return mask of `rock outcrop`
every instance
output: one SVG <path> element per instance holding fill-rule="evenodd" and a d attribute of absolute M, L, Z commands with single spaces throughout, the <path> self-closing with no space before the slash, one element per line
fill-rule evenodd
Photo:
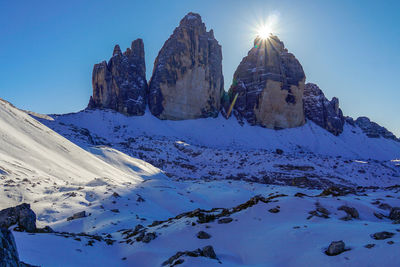
<path fill-rule="evenodd" d="M 24 203 L 17 206 L 4 209 L 0 211 L 0 228 L 8 228 L 13 225 L 18 225 L 19 228 L 28 232 L 36 232 L 36 215 L 30 208 L 29 204 Z"/>
<path fill-rule="evenodd" d="M 249 51 L 247 56 L 243 58 L 234 75 L 233 82 L 229 94 L 232 99 L 238 92 L 238 97 L 234 109 L 234 113 L 239 120 L 245 119 L 252 125 L 260 125 L 264 127 L 277 129 L 295 127 L 303 125 L 305 121 L 303 106 L 303 94 L 305 82 L 305 75 L 301 65 L 294 55 L 288 52 L 283 43 L 275 36 L 271 35 L 266 39 L 256 38 L 254 42 L 254 47 Z"/>
<path fill-rule="evenodd" d="M 138 39 L 132 42 L 131 46 L 123 54 L 118 44 L 115 46 L 112 57 L 108 63 L 105 61 L 94 65 L 92 77 L 93 95 L 90 99 L 88 107 L 90 109 L 101 108 L 112 109 L 127 115 L 143 115 L 145 111 L 147 99 L 146 100 L 147 85 L 145 73 L 146 69 L 145 67 L 144 46 L 142 39 Z"/>
<path fill-rule="evenodd" d="M 181 20 L 179 25 L 161 49 L 155 61 L 152 77 L 149 84 L 149 105 L 151 113 L 161 119 L 182 120 L 209 117 L 216 117 L 220 110 L 223 89 L 222 56 L 221 47 L 215 38 L 212 29 L 207 33 L 205 25 L 202 21 L 200 15 L 193 13 L 189 13 Z"/>
<path fill-rule="evenodd" d="M 372 121 L 369 118 L 365 117 L 358 117 L 355 121 L 354 119 L 350 117 L 346 117 L 346 122 L 353 126 L 358 126 L 368 137 L 373 138 L 378 138 L 383 137 L 381 138 L 391 139 L 395 141 L 400 142 L 400 138 L 397 138 L 393 133 L 389 131 L 384 127 L 383 127 Z"/>
<path fill-rule="evenodd" d="M 14 238 L 11 232 L 7 229 L 0 229 L 0 267 L 35 267 L 35 266 L 28 264 L 25 263 L 19 260 L 19 256 L 17 250 Z"/>
<path fill-rule="evenodd" d="M 342 133 L 345 119 L 341 110 L 339 107 L 339 100 L 334 96 L 331 101 L 327 99 L 321 89 L 315 84 L 311 83 L 307 83 L 305 86 L 303 99 L 304 105 L 304 109 L 306 118 L 312 121 L 321 127 L 327 130 L 336 136 Z"/>

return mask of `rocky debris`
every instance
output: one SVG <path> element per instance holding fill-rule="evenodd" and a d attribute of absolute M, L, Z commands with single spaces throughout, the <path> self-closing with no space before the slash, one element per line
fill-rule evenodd
<path fill-rule="evenodd" d="M 233 214 L 241 211 L 251 207 L 259 203 L 259 202 L 268 203 L 275 201 L 276 198 L 288 196 L 284 194 L 278 194 L 276 195 L 272 195 L 268 197 L 262 197 L 261 195 L 257 195 L 253 197 L 244 203 L 229 209 L 219 208 L 214 208 L 210 210 L 197 209 L 192 211 L 183 213 L 164 221 L 154 221 L 149 227 L 157 226 L 167 222 L 169 223 L 176 220 L 186 217 L 187 218 L 192 218 L 196 217 L 199 224 L 207 223 L 215 221 L 217 219 L 224 218 Z M 228 217 L 227 220 L 232 219 Z"/>
<path fill-rule="evenodd" d="M 23 203 L 17 206 L 4 209 L 0 211 L 0 228 L 8 228 L 13 225 L 17 224 L 19 229 L 20 230 L 30 232 L 36 232 L 36 214 L 30 209 L 30 204 Z"/>
<path fill-rule="evenodd" d="M 276 129 L 295 127 L 303 125 L 305 122 L 303 106 L 303 95 L 305 79 L 305 75 L 302 66 L 293 54 L 289 53 L 277 36 L 270 35 L 266 40 L 258 37 L 254 40 L 254 46 L 242 60 L 234 74 L 233 81 L 228 93 L 231 99 L 238 93 L 237 99 L 234 109 L 234 113 L 240 121 L 246 120 L 252 125 L 260 125 L 264 127 Z"/>
<path fill-rule="evenodd" d="M 93 95 L 90 99 L 88 106 L 89 109 L 102 108 L 112 109 L 127 115 L 143 115 L 146 107 L 146 99 L 147 85 L 145 73 L 145 68 L 144 45 L 142 39 L 136 39 L 126 51 L 122 53 L 120 47 L 116 45 L 112 56 L 108 63 L 105 61 L 94 65 L 92 77 Z"/>
<path fill-rule="evenodd" d="M 337 209 L 346 212 L 346 216 L 342 218 L 340 219 L 345 221 L 353 219 L 359 219 L 359 214 L 357 210 L 353 207 L 351 207 L 343 205 L 343 206 L 338 207 Z"/>
<path fill-rule="evenodd" d="M 389 219 L 394 220 L 400 220 L 400 207 L 393 207 L 390 212 L 389 217 Z"/>
<path fill-rule="evenodd" d="M 291 171 L 297 170 L 300 171 L 312 171 L 316 169 L 312 166 L 301 166 L 289 164 L 275 164 L 274 167 L 277 168 L 282 169 L 280 170 Z"/>
<path fill-rule="evenodd" d="M 385 216 L 381 213 L 377 212 L 372 213 L 375 214 L 373 215 L 379 219 L 383 219 Z"/>
<path fill-rule="evenodd" d="M 345 196 L 349 194 L 354 194 L 357 192 L 352 188 L 348 187 L 344 187 L 332 186 L 331 187 L 324 189 L 319 196 L 328 196 L 330 195 L 334 197 L 343 196 Z"/>
<path fill-rule="evenodd" d="M 328 219 L 330 214 L 329 210 L 328 210 L 322 206 L 320 206 L 322 205 L 318 202 L 315 203 L 316 209 L 309 212 L 310 215 L 307 217 L 307 221 L 308 220 L 315 216 L 318 217 Z"/>
<path fill-rule="evenodd" d="M 333 256 L 338 255 L 347 250 L 345 248 L 345 243 L 342 241 L 332 241 L 325 253 L 330 256 Z"/>
<path fill-rule="evenodd" d="M 268 211 L 271 213 L 279 213 L 280 212 L 280 208 L 278 205 L 277 207 L 269 209 Z"/>
<path fill-rule="evenodd" d="M 217 260 L 219 261 L 214 250 L 212 246 L 209 245 L 202 248 L 203 249 L 198 248 L 197 250 L 191 251 L 178 252 L 174 255 L 164 262 L 163 261 L 162 266 L 175 266 L 183 263 L 184 261 L 185 260 L 180 257 L 186 256 L 193 257 L 204 257 Z"/>
<path fill-rule="evenodd" d="M 209 117 L 216 117 L 220 111 L 221 101 L 221 97 L 224 90 L 223 85 L 222 62 L 222 53 L 221 48 L 214 36 L 213 30 L 207 32 L 205 24 L 203 23 L 199 14 L 193 13 L 189 13 L 181 20 L 179 25 L 161 49 L 155 61 L 153 72 L 149 85 L 149 105 L 151 113 L 161 119 L 182 120 Z"/>
<path fill-rule="evenodd" d="M 391 210 L 392 208 L 389 204 L 385 203 L 380 203 L 382 204 L 379 204 L 378 208 L 382 209 L 383 210 Z"/>
<path fill-rule="evenodd" d="M 81 212 L 76 213 L 71 216 L 67 218 L 67 221 L 71 221 L 72 220 L 83 218 L 87 216 L 85 211 L 81 211 Z"/>
<path fill-rule="evenodd" d="M 148 243 L 155 239 L 158 235 L 154 232 L 146 232 L 150 229 L 148 227 L 144 227 L 143 225 L 138 224 L 134 229 L 126 230 L 123 231 L 122 234 L 125 243 L 129 244 L 133 244 L 135 241 L 138 242 Z"/>
<path fill-rule="evenodd" d="M 327 130 L 336 136 L 342 133 L 345 119 L 341 110 L 339 107 L 339 100 L 334 96 L 331 101 L 327 99 L 321 89 L 315 84 L 311 83 L 307 83 L 305 86 L 303 99 L 304 105 L 304 110 L 306 118 L 312 121 L 321 127 Z"/>
<path fill-rule="evenodd" d="M 369 118 L 365 117 L 358 117 L 355 121 L 354 119 L 350 117 L 346 117 L 346 122 L 350 124 L 350 125 L 357 126 L 370 138 L 378 138 L 383 137 L 381 138 L 391 139 L 395 141 L 400 142 L 400 139 L 396 137 L 393 133 L 389 131 L 384 127 L 381 126 L 376 123 L 371 121 Z"/>
<path fill-rule="evenodd" d="M 229 223 L 233 221 L 233 219 L 229 217 L 225 217 L 227 218 L 222 218 L 218 220 L 218 224 L 225 224 Z"/>
<path fill-rule="evenodd" d="M 376 246 L 374 245 L 376 244 L 371 243 L 366 245 L 363 247 L 370 249 Z"/>
<path fill-rule="evenodd" d="M 281 155 L 285 152 L 283 150 L 278 148 L 278 149 L 275 150 L 275 153 L 279 155 Z"/>
<path fill-rule="evenodd" d="M 211 238 L 211 235 L 203 231 L 199 231 L 196 236 L 198 237 L 196 238 L 203 239 L 207 239 Z"/>
<path fill-rule="evenodd" d="M 43 227 L 45 228 L 37 228 L 35 232 L 38 233 L 55 233 L 55 232 L 51 227 L 47 226 Z"/>
<path fill-rule="evenodd" d="M 396 234 L 394 233 L 389 232 L 385 231 L 381 231 L 383 232 L 379 232 L 372 234 L 374 235 L 371 235 L 372 238 L 378 240 L 382 240 L 390 238 L 394 236 Z"/>

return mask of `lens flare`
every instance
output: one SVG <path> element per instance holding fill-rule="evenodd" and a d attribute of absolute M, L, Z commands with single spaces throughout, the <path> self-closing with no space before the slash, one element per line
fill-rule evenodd
<path fill-rule="evenodd" d="M 279 17 L 279 13 L 275 13 L 270 15 L 263 21 L 261 21 L 256 24 L 255 31 L 256 36 L 257 36 L 263 39 L 267 39 L 272 34 L 276 34 L 277 32 L 277 28 Z"/>

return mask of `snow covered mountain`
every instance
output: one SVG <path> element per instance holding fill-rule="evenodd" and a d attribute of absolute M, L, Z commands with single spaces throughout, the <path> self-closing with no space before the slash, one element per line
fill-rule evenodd
<path fill-rule="evenodd" d="M 177 264 L 184 266 L 363 266 L 392 265 L 398 263 L 398 227 L 391 211 L 400 205 L 398 194 L 399 170 L 396 156 L 397 142 L 385 139 L 369 139 L 356 129 L 345 127 L 345 133 L 338 137 L 320 132 L 324 129 L 309 123 L 300 128 L 277 131 L 257 127 L 239 126 L 236 121 L 220 118 L 172 122 L 159 120 L 151 116 L 129 117 L 110 111 L 90 111 L 57 116 L 37 116 L 47 127 L 3 101 L 1 108 L 2 125 L 16 125 L 11 132 L 21 133 L 22 140 L 32 136 L 36 147 L 49 147 L 61 158 L 77 158 L 76 165 L 93 175 L 70 180 L 62 170 L 67 164 L 54 165 L 35 181 L 40 184 L 28 188 L 31 203 L 41 225 L 49 225 L 57 232 L 45 234 L 14 233 L 21 260 L 43 266 L 169 266 Z M 363 137 L 371 148 L 381 146 L 380 159 L 360 160 L 363 151 L 347 145 Z M 12 164 L 5 165 L 5 156 L 2 152 L 2 182 L 19 178 Z M 334 257 L 325 254 L 330 242 L 344 240 L 346 251 Z M 29 149 L 23 157 L 13 153 L 21 165 L 36 170 L 24 163 L 43 154 L 32 156 Z M 69 221 L 67 217 L 84 210 L 88 216 Z M 5 189 L 25 193 L 25 187 L 15 185 Z M 10 135 L 5 129 L 2 133 L 2 143 L 10 142 Z M 130 157 L 126 154 L 142 158 L 160 167 L 162 171 L 141 160 Z M 106 166 L 114 171 L 97 173 L 99 166 Z M 321 135 L 323 141 L 317 146 L 312 134 Z M 49 129 L 55 130 L 81 147 L 77 146 Z M 263 148 L 256 148 L 256 142 L 262 142 Z M 305 137 L 295 141 L 298 133 Z M 326 151 L 330 147 L 335 147 L 336 151 Z M 263 139 L 276 140 L 271 144 Z M 51 157 L 42 160 L 53 162 Z M 12 143 L 23 142 L 17 138 Z M 195 129 L 207 129 L 200 133 Z M 60 143 L 68 150 L 60 149 Z"/>

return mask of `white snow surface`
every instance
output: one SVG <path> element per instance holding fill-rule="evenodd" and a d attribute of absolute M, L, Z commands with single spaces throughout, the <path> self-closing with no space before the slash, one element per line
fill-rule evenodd
<path fill-rule="evenodd" d="M 312 123 L 299 128 L 277 131 L 247 125 L 241 126 L 232 118 L 227 121 L 222 118 L 185 121 L 160 121 L 147 113 L 141 117 L 127 117 L 111 111 L 88 111 L 51 117 L 54 121 L 42 116 L 36 120 L 4 101 L 0 101 L 0 209 L 28 201 L 38 217 L 38 226 L 50 225 L 57 233 L 50 234 L 14 232 L 21 261 L 42 266 L 159 266 L 178 251 L 190 251 L 209 245 L 213 246 L 218 259 L 182 256 L 182 266 L 399 266 L 400 226 L 387 218 L 389 214 L 387 206 L 400 207 L 399 187 L 383 187 L 399 184 L 399 144 L 385 139 L 369 139 L 357 129 L 347 125 L 343 136 L 335 137 Z M 240 178 L 243 171 L 259 177 L 265 174 L 269 177 L 275 175 L 292 182 L 305 177 L 349 185 L 380 186 L 339 197 L 321 196 L 320 183 L 315 189 L 258 183 L 247 180 L 241 181 L 222 179 L 227 174 Z M 232 222 L 220 225 L 217 220 L 200 224 L 195 217 L 177 215 L 199 209 L 225 208 L 232 212 L 234 207 L 257 195 L 276 198 L 267 203 L 261 202 L 231 214 Z M 156 233 L 156 238 L 148 243 L 135 241 L 136 236 L 128 237 L 123 233 L 139 224 L 143 225 L 148 233 Z M 328 256 L 324 253 L 330 242 L 343 239 L 348 250 L 336 256 Z M 359 211 L 359 219 L 341 220 L 346 213 L 336 208 L 342 205 L 353 207 Z M 317 206 L 327 208 L 330 218 L 308 217 Z M 380 231 L 388 231 L 395 234 L 391 239 L 373 240 L 370 235 Z M 86 211 L 88 217 L 67 221 L 67 217 L 79 211 Z M 211 234 L 211 239 L 197 239 L 196 234 L 201 230 Z M 283 155 L 275 154 L 276 147 L 285 150 Z M 375 216 L 374 212 L 384 215 L 381 220 Z M 372 243 L 376 245 L 370 249 L 363 247 Z M 270 208 L 278 208 L 279 212 L 271 213 Z M 167 221 L 151 226 L 153 221 Z M 159 165 L 162 170 L 152 166 L 149 162 Z M 82 232 L 91 236 L 75 235 Z M 296 193 L 307 194 L 300 198 Z M 107 244 L 106 239 L 115 241 Z"/>
<path fill-rule="evenodd" d="M 400 157 L 400 142 L 382 138 L 370 138 L 365 135 L 360 128 L 345 124 L 344 131 L 341 135 L 335 136 L 317 125 L 310 121 L 301 127 L 279 130 L 274 130 L 246 124 L 241 126 L 233 115 L 228 121 L 222 117 L 180 121 L 160 120 L 147 111 L 144 116 L 137 116 L 129 117 L 110 110 L 89 110 L 81 112 L 62 115 L 52 115 L 56 122 L 49 121 L 48 124 L 51 128 L 57 121 L 65 124 L 69 124 L 88 129 L 95 134 L 115 142 L 118 137 L 115 133 L 115 127 L 123 127 L 123 135 L 119 132 L 119 137 L 135 137 L 144 135 L 172 137 L 193 144 L 217 148 L 254 149 L 266 149 L 273 150 L 280 148 L 286 151 L 296 152 L 300 149 L 304 151 L 322 155 L 381 160 L 390 160 Z"/>

